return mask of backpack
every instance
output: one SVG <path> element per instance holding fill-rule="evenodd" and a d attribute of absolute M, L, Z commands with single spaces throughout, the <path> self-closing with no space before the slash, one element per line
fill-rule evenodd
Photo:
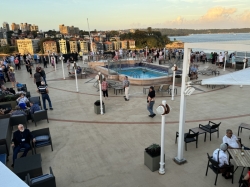
<path fill-rule="evenodd" d="M 19 60 L 15 59 L 17 60 L 14 60 L 14 62 L 16 65 L 19 64 Z"/>

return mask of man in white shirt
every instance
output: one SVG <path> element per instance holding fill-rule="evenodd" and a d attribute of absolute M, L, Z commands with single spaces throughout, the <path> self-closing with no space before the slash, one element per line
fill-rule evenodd
<path fill-rule="evenodd" d="M 219 162 L 219 167 L 221 167 L 220 171 L 225 178 L 228 179 L 232 178 L 232 175 L 230 175 L 230 172 L 234 171 L 233 170 L 233 165 L 232 167 L 228 167 L 230 166 L 228 161 L 228 157 L 226 153 L 225 153 L 228 148 L 228 145 L 224 143 L 223 142 L 220 146 L 220 148 L 216 149 L 213 153 L 213 160 L 214 160 L 218 162 Z M 224 167 L 226 168 L 223 168 Z"/>
<path fill-rule="evenodd" d="M 228 144 L 228 148 L 233 149 L 241 148 L 241 145 L 238 139 L 233 133 L 231 129 L 227 129 L 226 131 L 226 135 L 224 136 L 222 140 L 223 140 L 223 143 L 227 143 Z"/>
<path fill-rule="evenodd" d="M 233 133 L 231 129 L 227 129 L 226 131 L 226 135 L 224 136 L 222 140 L 223 140 L 223 143 L 227 143 L 228 144 L 228 148 L 233 149 L 238 149 L 242 148 L 243 145 L 242 145 L 238 139 Z M 248 147 L 244 147 L 245 150 L 249 150 L 249 148 Z"/>
<path fill-rule="evenodd" d="M 221 69 L 224 63 L 224 57 L 220 51 L 219 60 L 219 67 L 221 67 Z"/>

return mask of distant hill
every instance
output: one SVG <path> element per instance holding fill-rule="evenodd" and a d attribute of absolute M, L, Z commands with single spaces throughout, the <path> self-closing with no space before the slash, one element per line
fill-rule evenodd
<path fill-rule="evenodd" d="M 208 34 L 225 33 L 250 33 L 250 28 L 241 28 L 223 29 L 202 29 L 198 30 L 194 29 L 177 29 L 159 28 L 154 28 L 151 30 L 156 31 L 160 31 L 162 35 L 173 36 L 186 36 L 192 34 Z M 148 29 L 139 29 L 145 31 Z"/>

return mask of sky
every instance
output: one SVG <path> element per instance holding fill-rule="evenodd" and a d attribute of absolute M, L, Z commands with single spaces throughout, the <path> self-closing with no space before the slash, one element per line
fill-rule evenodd
<path fill-rule="evenodd" d="M 7 22 L 11 25 L 11 23 L 27 23 L 39 25 L 39 30 L 46 31 L 52 29 L 59 30 L 59 24 L 78 27 L 83 30 L 88 30 L 87 18 L 88 18 L 90 30 L 116 30 L 142 28 L 152 27 L 153 28 L 175 28 L 198 29 L 250 28 L 250 0 L 125 0 L 121 1 L 115 0 L 33 0 L 1 0 L 0 23 Z"/>

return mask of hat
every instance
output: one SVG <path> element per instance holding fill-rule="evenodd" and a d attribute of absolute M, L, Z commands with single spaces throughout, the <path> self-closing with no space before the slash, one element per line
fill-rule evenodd
<path fill-rule="evenodd" d="M 228 147 L 227 144 L 223 143 L 220 145 L 220 149 L 224 151 L 226 151 Z"/>

